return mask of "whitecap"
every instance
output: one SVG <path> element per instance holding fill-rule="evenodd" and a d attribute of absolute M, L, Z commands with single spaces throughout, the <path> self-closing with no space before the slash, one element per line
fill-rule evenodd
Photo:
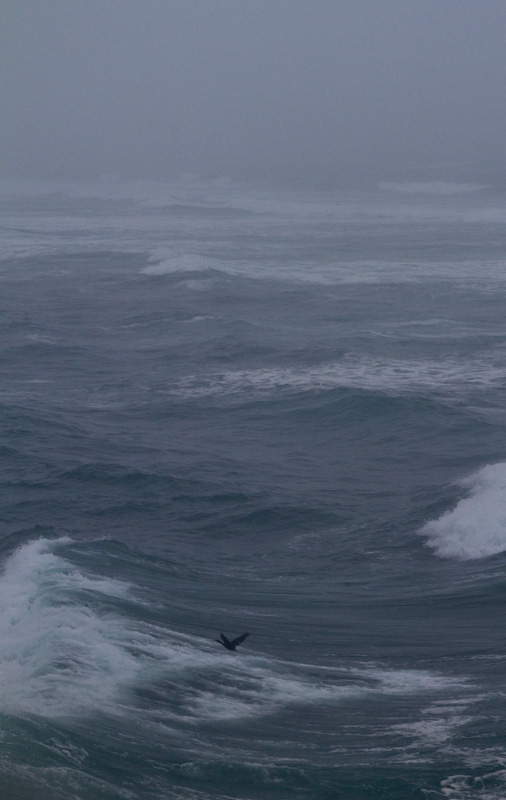
<path fill-rule="evenodd" d="M 114 701 L 120 688 L 134 680 L 138 669 L 137 658 L 124 646 L 130 634 L 121 618 L 109 612 L 93 607 L 93 598 L 122 598 L 128 594 L 128 584 L 114 579 L 86 575 L 58 553 L 58 548 L 71 541 L 64 538 L 57 540 L 40 539 L 21 546 L 7 561 L 0 579 L 0 709 L 10 713 L 30 713 L 48 717 L 90 712 L 98 708 L 104 709 Z"/>
<path fill-rule="evenodd" d="M 421 530 L 422 534 L 427 537 L 428 543 L 439 557 L 463 560 L 479 559 L 506 551 L 506 461 L 484 467 L 459 483 L 467 492 L 467 496 L 460 500 L 455 507 L 444 514 L 438 519 L 427 523 Z"/>
<path fill-rule="evenodd" d="M 164 249 L 159 249 L 150 256 L 149 260 L 151 263 L 140 271 L 144 274 L 155 276 L 166 275 L 178 272 L 200 272 L 217 268 L 217 263 L 214 259 L 191 253 L 176 253 L 168 251 Z"/>
<path fill-rule="evenodd" d="M 441 362 L 397 359 L 379 359 L 366 356 L 356 357 L 349 356 L 338 362 L 326 363 L 306 368 L 277 367 L 248 370 L 229 371 L 206 376 L 188 376 L 180 380 L 174 390 L 175 394 L 188 398 L 195 398 L 234 395 L 254 392 L 261 394 L 283 391 L 305 392 L 341 388 L 356 388 L 397 394 L 441 392 L 448 394 L 457 391 L 482 389 L 496 386 L 506 380 L 506 368 L 481 361 L 458 361 L 449 359 Z"/>

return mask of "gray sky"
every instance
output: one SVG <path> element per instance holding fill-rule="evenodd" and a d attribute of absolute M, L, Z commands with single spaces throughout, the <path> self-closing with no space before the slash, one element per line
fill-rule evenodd
<path fill-rule="evenodd" d="M 168 179 L 187 172 L 243 178 L 299 178 L 325 175 L 412 179 L 502 177 L 506 176 L 506 0 L 3 0 L 0 20 L 2 175 L 28 177 L 96 177 L 107 172 L 126 178 Z"/>

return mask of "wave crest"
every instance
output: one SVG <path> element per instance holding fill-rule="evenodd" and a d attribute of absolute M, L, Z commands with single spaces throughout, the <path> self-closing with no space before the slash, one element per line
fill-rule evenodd
<path fill-rule="evenodd" d="M 421 533 L 428 537 L 428 543 L 439 557 L 463 560 L 473 560 L 498 554 L 506 551 L 506 461 L 484 467 L 460 483 L 468 492 L 468 496 L 458 502 L 454 509 L 447 512 L 437 520 L 429 522 L 422 528 Z"/>

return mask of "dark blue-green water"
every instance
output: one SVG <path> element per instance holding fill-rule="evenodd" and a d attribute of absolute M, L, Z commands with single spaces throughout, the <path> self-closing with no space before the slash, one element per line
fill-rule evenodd
<path fill-rule="evenodd" d="M 0 266 L 1 373 L 0 778 L 2 800 L 470 800 L 504 800 L 506 785 L 506 195 L 479 186 L 386 186 L 360 193 L 262 191 L 225 182 L 187 181 L 172 185 L 122 184 L 68 185 L 3 184 L 3 256 Z M 231 638 L 248 631 L 251 636 L 233 653 L 214 641 L 221 631 Z"/>

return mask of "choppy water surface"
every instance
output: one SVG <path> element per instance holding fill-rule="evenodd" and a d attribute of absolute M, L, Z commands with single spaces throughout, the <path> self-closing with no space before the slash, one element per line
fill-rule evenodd
<path fill-rule="evenodd" d="M 2 511 L 0 597 L 0 766 L 4 797 L 37 800 L 288 798 L 500 800 L 506 795 L 505 594 L 506 540 L 505 360 L 506 218 L 503 194 L 484 187 L 450 185 L 384 186 L 368 193 L 260 191 L 230 183 L 187 181 L 171 185 L 3 184 L 5 254 L 0 264 Z M 221 630 L 230 637 L 249 630 L 250 638 L 233 654 L 214 641 Z"/>

